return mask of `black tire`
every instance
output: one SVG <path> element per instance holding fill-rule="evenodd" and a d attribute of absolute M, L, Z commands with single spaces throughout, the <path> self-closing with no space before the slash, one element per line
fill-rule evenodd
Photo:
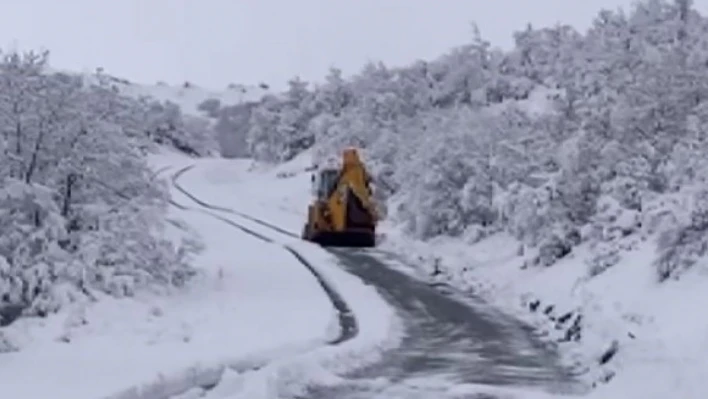
<path fill-rule="evenodd" d="M 310 234 L 309 224 L 307 223 L 305 224 L 304 224 L 301 235 L 301 238 L 306 241 L 311 241 L 309 232 Z"/>
<path fill-rule="evenodd" d="M 375 234 L 372 233 L 370 236 L 365 239 L 364 247 L 368 248 L 372 248 L 376 246 L 376 238 Z"/>

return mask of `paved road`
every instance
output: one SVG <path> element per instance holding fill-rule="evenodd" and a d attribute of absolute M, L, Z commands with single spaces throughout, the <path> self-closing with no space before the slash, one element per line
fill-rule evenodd
<path fill-rule="evenodd" d="M 532 331 L 517 321 L 495 311 L 481 301 L 456 299 L 425 283 L 386 265 L 389 261 L 366 250 L 334 250 L 348 270 L 375 287 L 390 304 L 396 308 L 405 322 L 407 336 L 399 347 L 389 351 L 381 362 L 347 376 L 348 382 L 336 387 L 312 388 L 307 399 L 344 398 L 426 398 L 437 399 L 445 397 L 444 391 L 453 385 L 464 383 L 519 387 L 533 387 L 556 393 L 577 391 L 578 387 L 558 364 L 557 356 L 532 335 Z M 374 379 L 384 380 L 382 384 L 372 383 Z M 420 387 L 426 381 L 433 384 Z M 479 398 L 495 398 L 491 395 Z M 473 396 L 454 396 L 468 398 Z"/>
<path fill-rule="evenodd" d="M 434 399 L 493 399 L 498 397 L 481 388 L 477 395 L 454 395 L 447 390 L 458 384 L 478 384 L 539 389 L 555 393 L 581 392 L 582 388 L 559 366 L 557 355 L 542 344 L 527 327 L 474 298 L 459 299 L 395 269 L 391 264 L 396 261 L 392 255 L 377 250 L 331 249 L 347 270 L 372 286 L 394 307 L 405 322 L 405 337 L 400 346 L 387 352 L 382 361 L 347 375 L 345 383 L 332 387 L 312 387 L 305 399 L 415 399 L 419 398 Z M 255 222 L 270 229 L 277 234 L 298 236 L 270 223 L 231 209 L 219 207 L 204 202 L 178 185 L 177 178 L 190 168 L 183 168 L 172 177 L 175 187 L 204 208 L 229 214 Z M 343 336 L 350 338 L 356 333 L 355 324 Z M 236 222 L 213 215 L 238 228 L 245 228 Z"/>

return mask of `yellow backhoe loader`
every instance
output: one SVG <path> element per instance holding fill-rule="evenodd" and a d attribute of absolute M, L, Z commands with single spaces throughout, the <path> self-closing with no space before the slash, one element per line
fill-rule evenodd
<path fill-rule="evenodd" d="M 372 247 L 376 246 L 375 233 L 378 217 L 372 197 L 371 178 L 359 156 L 358 151 L 352 147 L 343 151 L 341 166 L 327 166 L 320 168 L 312 174 L 314 200 L 308 207 L 308 219 L 303 229 L 302 238 L 322 246 L 359 247 Z"/>

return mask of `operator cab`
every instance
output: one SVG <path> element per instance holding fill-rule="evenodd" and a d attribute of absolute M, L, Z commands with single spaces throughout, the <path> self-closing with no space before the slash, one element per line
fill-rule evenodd
<path fill-rule="evenodd" d="M 339 170 L 332 168 L 325 168 L 313 173 L 311 180 L 313 184 L 312 188 L 313 192 L 317 199 L 321 200 L 325 200 L 330 197 L 333 192 L 336 188 L 339 176 Z"/>

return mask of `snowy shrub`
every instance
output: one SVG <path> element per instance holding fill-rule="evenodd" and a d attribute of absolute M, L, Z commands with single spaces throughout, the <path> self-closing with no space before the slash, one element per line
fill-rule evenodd
<path fill-rule="evenodd" d="M 67 303 L 93 297 L 96 291 L 117 295 L 129 295 L 141 289 L 154 288 L 158 289 L 182 285 L 193 272 L 186 262 L 191 250 L 163 239 L 160 227 L 165 219 L 168 196 L 166 186 L 154 182 L 144 154 L 154 146 L 144 129 L 154 111 L 146 103 L 124 97 L 111 89 L 105 76 L 98 76 L 98 84 L 88 84 L 82 77 L 46 72 L 47 53 L 8 53 L 0 58 L 0 126 L 5 126 L 0 131 L 0 256 L 0 315 L 44 315 L 56 311 Z M 170 137 L 200 152 L 208 145 L 205 139 L 180 134 Z M 182 118 L 168 108 L 159 111 L 170 115 L 156 125 L 185 126 Z"/>
<path fill-rule="evenodd" d="M 594 277 L 599 275 L 608 269 L 618 264 L 621 259 L 619 248 L 611 243 L 600 242 L 596 244 L 593 249 L 593 256 L 585 261 L 588 266 L 588 273 L 589 277 Z"/>
<path fill-rule="evenodd" d="M 621 202 L 611 197 L 607 196 L 601 198 L 598 202 L 598 209 L 592 219 L 594 239 L 601 241 L 613 241 L 637 232 L 640 226 L 640 213 L 636 210 L 624 208 Z"/>
<path fill-rule="evenodd" d="M 643 207 L 641 222 L 643 234 L 647 237 L 686 225 L 690 222 L 691 205 L 689 199 L 692 198 L 683 192 L 679 192 L 673 194 L 658 196 L 646 201 Z"/>
<path fill-rule="evenodd" d="M 517 78 L 512 76 L 508 77 L 498 77 L 492 80 L 487 84 L 486 91 L 486 98 L 488 104 L 502 103 L 508 100 L 522 100 L 527 98 L 534 88 L 536 84 L 530 80 L 523 78 Z"/>
<path fill-rule="evenodd" d="M 609 195 L 602 196 L 598 201 L 596 214 L 592 218 L 588 228 L 587 238 L 590 242 L 591 256 L 585 261 L 589 268 L 588 272 L 591 277 L 597 276 L 609 268 L 617 264 L 621 259 L 621 251 L 632 249 L 632 243 L 631 236 L 640 231 L 641 222 L 641 215 L 637 210 L 625 208 L 628 206 L 634 208 L 634 202 L 622 201 L 633 196 L 633 193 L 627 196 L 619 194 L 614 191 L 617 186 L 632 187 L 624 183 L 613 185 Z"/>
<path fill-rule="evenodd" d="M 543 238 L 538 247 L 538 255 L 532 259 L 532 264 L 547 267 L 553 265 L 557 260 L 561 259 L 572 252 L 573 247 L 577 246 L 580 242 L 580 235 L 578 231 L 572 227 L 560 225 L 554 226 L 546 226 L 545 229 L 552 231 L 549 233 L 545 233 Z"/>
<path fill-rule="evenodd" d="M 703 190 L 695 194 L 694 205 L 690 213 L 690 220 L 678 226 L 664 230 L 659 236 L 658 241 L 659 256 L 655 263 L 659 280 L 663 281 L 670 278 L 677 278 L 684 272 L 700 262 L 705 262 L 705 258 L 708 253 L 708 191 Z"/>
<path fill-rule="evenodd" d="M 708 77 L 705 73 L 708 19 L 690 8 L 690 2 L 660 0 L 638 4 L 630 13 L 602 10 L 584 34 L 565 24 L 541 29 L 529 26 L 514 34 L 515 47 L 507 51 L 495 50 L 477 34 L 469 42 L 435 59 L 397 68 L 371 62 L 349 80 L 333 69 L 324 84 L 310 88 L 295 78 L 286 94 L 268 97 L 254 106 L 246 121 L 250 153 L 260 160 L 277 163 L 291 158 L 298 152 L 312 147 L 314 153 L 339 154 L 342 146 L 355 145 L 365 150 L 376 176 L 387 187 L 388 217 L 404 226 L 410 235 L 426 239 L 441 235 L 480 237 L 505 229 L 537 254 L 536 263 L 550 265 L 585 240 L 595 248 L 590 273 L 599 273 L 618 261 L 617 253 L 632 246 L 636 235 L 645 237 L 667 230 L 662 241 L 662 269 L 675 269 L 683 253 L 701 254 L 699 213 L 675 196 L 690 186 L 705 185 L 707 173 L 705 132 L 708 127 Z"/>
<path fill-rule="evenodd" d="M 231 106 L 225 106 L 219 109 L 214 117 L 217 118 L 213 128 L 216 133 L 221 155 L 228 158 L 241 157 L 248 155 L 247 136 L 249 129 L 249 121 L 254 103 L 247 102 Z"/>
<path fill-rule="evenodd" d="M 544 226 L 551 224 L 550 207 L 550 195 L 548 187 L 542 187 L 537 189 L 519 184 L 512 184 L 509 189 L 508 195 L 503 203 L 501 204 L 503 215 L 507 228 L 512 235 L 532 246 L 536 246 L 539 242 L 543 234 Z"/>
<path fill-rule="evenodd" d="M 218 117 L 219 111 L 223 108 L 220 100 L 216 98 L 209 98 L 200 103 L 197 107 L 198 110 L 204 112 L 210 117 L 214 118 Z"/>
<path fill-rule="evenodd" d="M 282 162 L 292 159 L 299 153 L 311 147 L 315 139 L 308 126 L 315 115 L 318 105 L 314 96 L 307 88 L 308 84 L 298 78 L 288 81 L 289 89 L 281 98 L 271 95 L 266 96 L 258 103 L 251 115 L 248 132 L 246 134 L 249 153 L 259 160 L 267 162 Z"/>
<path fill-rule="evenodd" d="M 642 209 L 642 204 L 641 187 L 637 181 L 628 177 L 618 177 L 613 179 L 606 184 L 606 190 L 609 191 L 609 195 L 617 201 L 618 201 L 619 205 L 626 209 L 638 211 Z"/>
<path fill-rule="evenodd" d="M 4 259 L 0 265 L 0 296 L 4 305 L 30 304 L 47 301 L 47 296 L 51 296 L 54 285 L 61 277 L 61 266 L 65 263 L 68 254 L 60 248 L 59 241 L 66 236 L 64 221 L 56 204 L 53 200 L 51 190 L 38 185 L 31 185 L 7 177 L 0 192 L 0 226 L 3 232 L 0 238 L 0 258 Z M 54 310 L 41 305 L 37 312 L 44 313 Z"/>
<path fill-rule="evenodd" d="M 182 286 L 193 272 L 187 263 L 188 259 L 168 240 L 160 238 L 162 231 L 160 218 L 161 210 L 142 206 L 107 215 L 101 218 L 98 230 L 82 235 L 82 263 L 94 266 L 86 269 L 80 278 L 84 284 L 118 296 L 132 295 L 137 288 L 153 284 L 160 286 Z"/>
<path fill-rule="evenodd" d="M 189 155 L 197 156 L 210 155 L 218 149 L 218 144 L 216 138 L 205 119 L 196 117 L 183 115 L 178 105 L 167 101 L 163 103 L 154 101 L 148 104 L 145 117 L 145 129 L 150 138 L 157 143 L 166 145 L 174 148 Z"/>

